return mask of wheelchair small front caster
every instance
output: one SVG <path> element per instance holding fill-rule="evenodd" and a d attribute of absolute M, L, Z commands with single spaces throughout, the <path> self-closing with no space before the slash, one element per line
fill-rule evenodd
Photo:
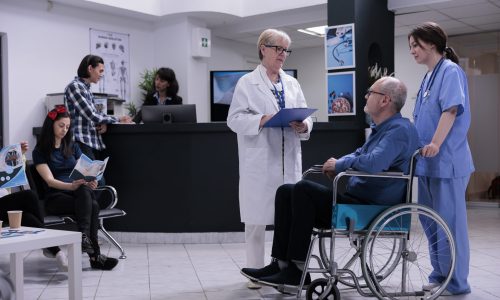
<path fill-rule="evenodd" d="M 328 279 L 323 278 L 319 278 L 311 282 L 307 290 L 306 295 L 306 299 L 309 300 L 323 299 L 328 300 L 340 300 L 340 293 L 335 283 L 332 285 L 330 290 L 327 295 L 324 295 L 323 298 L 321 296 L 326 290 L 328 286 Z"/>

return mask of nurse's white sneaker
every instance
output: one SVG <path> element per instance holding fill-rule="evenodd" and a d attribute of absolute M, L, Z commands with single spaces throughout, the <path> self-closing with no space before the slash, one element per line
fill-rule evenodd
<path fill-rule="evenodd" d="M 453 294 L 447 290 L 445 290 L 439 295 L 442 296 L 452 296 L 455 294 Z M 430 293 L 435 294 L 439 288 L 439 286 L 437 286 L 430 291 L 432 292 Z"/>
<path fill-rule="evenodd" d="M 247 288 L 252 289 L 260 289 L 261 287 L 261 285 L 259 284 L 260 283 L 254 282 L 250 280 L 249 282 L 248 280 L 247 287 Z"/>
<path fill-rule="evenodd" d="M 55 255 L 55 257 L 59 270 L 62 272 L 68 272 L 68 259 L 65 253 L 61 250 Z"/>
<path fill-rule="evenodd" d="M 438 283 L 428 283 L 430 284 L 425 284 L 422 286 L 422 290 L 425 291 L 430 291 L 435 288 L 440 286 L 442 284 Z"/>

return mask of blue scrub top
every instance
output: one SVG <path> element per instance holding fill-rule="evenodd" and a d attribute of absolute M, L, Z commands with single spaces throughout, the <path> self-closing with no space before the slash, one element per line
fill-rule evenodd
<path fill-rule="evenodd" d="M 420 158 L 417 164 L 416 171 L 416 176 L 422 176 L 442 178 L 456 178 L 470 175 L 474 170 L 471 154 L 467 139 L 467 134 L 471 120 L 468 87 L 466 75 L 460 66 L 445 58 L 439 69 L 435 70 L 435 78 L 428 95 L 424 97 L 425 92 L 427 89 L 429 74 L 424 79 L 424 83 L 418 94 L 415 108 L 413 114 L 414 120 L 419 136 L 421 145 L 426 145 L 430 143 L 437 128 L 440 117 L 443 112 L 455 106 L 457 107 L 457 115 L 453 125 L 448 135 L 441 146 L 439 152 L 435 157 L 427 158 Z"/>

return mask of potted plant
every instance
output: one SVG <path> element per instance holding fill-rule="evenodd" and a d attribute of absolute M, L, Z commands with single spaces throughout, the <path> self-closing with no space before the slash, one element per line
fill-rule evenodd
<path fill-rule="evenodd" d="M 155 88 L 154 81 L 155 81 L 155 77 L 157 70 L 158 69 L 154 68 L 150 70 L 146 69 L 143 73 L 140 74 L 141 80 L 138 85 L 139 87 L 142 91 L 143 97 L 142 101 L 144 102 L 146 95 L 153 92 Z"/>
<path fill-rule="evenodd" d="M 142 102 L 144 102 L 148 94 L 153 92 L 155 88 L 154 81 L 155 81 L 155 77 L 157 70 L 156 68 L 150 69 L 152 70 L 145 69 L 143 73 L 140 74 L 141 80 L 138 85 L 138 86 L 142 91 Z M 137 113 L 138 108 L 137 107 L 134 102 L 130 102 L 125 105 L 125 107 L 128 111 L 128 115 L 132 117 L 134 117 Z"/>

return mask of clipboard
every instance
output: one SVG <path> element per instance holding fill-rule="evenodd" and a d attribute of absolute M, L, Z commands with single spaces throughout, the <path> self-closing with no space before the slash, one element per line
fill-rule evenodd
<path fill-rule="evenodd" d="M 263 127 L 290 127 L 289 123 L 293 121 L 302 121 L 314 113 L 318 109 L 306 108 L 283 108 L 276 113 L 272 118 L 265 123 Z"/>

